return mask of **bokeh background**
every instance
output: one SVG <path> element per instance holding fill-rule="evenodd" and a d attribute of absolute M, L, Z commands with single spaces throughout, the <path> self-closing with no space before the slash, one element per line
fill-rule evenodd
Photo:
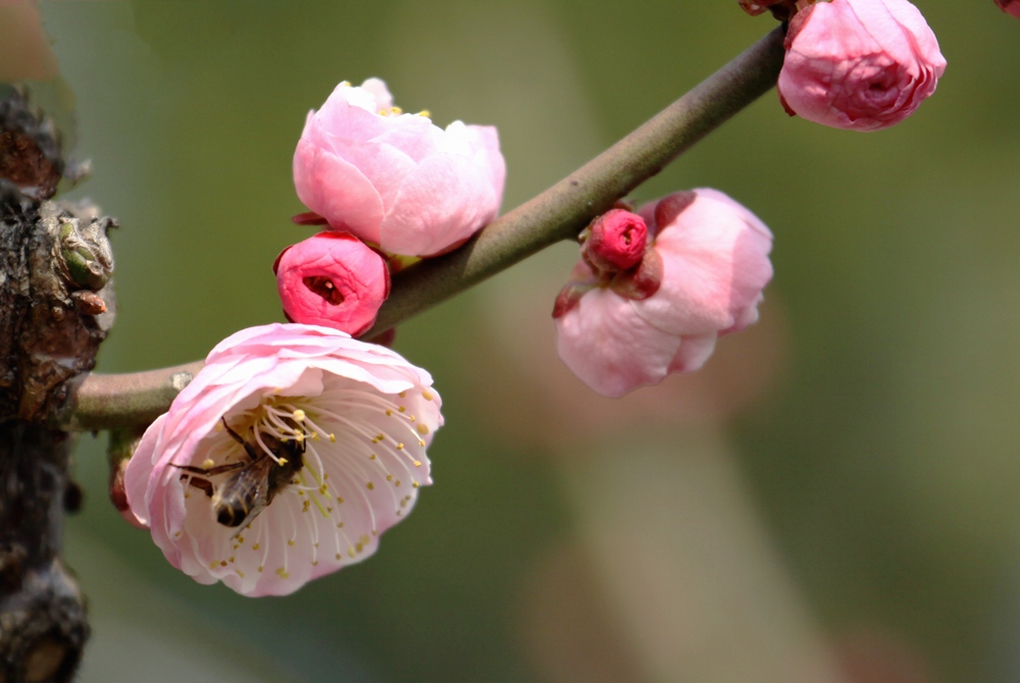
<path fill-rule="evenodd" d="M 105 435 L 83 436 L 75 462 L 87 505 L 66 527 L 66 558 L 91 598 L 94 636 L 80 675 L 83 683 L 127 681 L 603 681 L 955 683 L 1020 680 L 1020 80 L 1017 76 L 1020 24 L 986 0 L 918 0 L 950 64 L 937 92 L 912 119 L 888 131 L 855 135 L 788 118 L 771 92 L 634 193 L 639 202 L 688 187 L 716 186 L 750 207 L 775 231 L 775 274 L 757 327 L 723 341 L 705 370 L 613 402 L 594 396 L 557 364 L 549 311 L 577 251 L 562 244 L 400 327 L 395 348 L 435 375 L 448 422 L 431 448 L 435 480 L 408 521 L 386 533 L 377 556 L 283 598 L 246 599 L 220 586 L 201 587 L 167 565 L 147 535 L 124 524 L 106 500 Z M 498 126 L 509 170 L 504 210 L 521 203 L 576 168 L 714 71 L 774 26 L 770 16 L 747 17 L 734 2 L 562 0 L 220 1 L 42 2 L 37 5 L 60 70 L 35 62 L 80 157 L 93 159 L 95 175 L 69 196 L 92 198 L 123 224 L 116 234 L 118 324 L 101 352 L 100 371 L 124 372 L 189 362 L 238 328 L 282 319 L 270 266 L 279 250 L 309 234 L 288 220 L 302 209 L 291 186 L 290 159 L 308 109 L 319 106 L 338 81 L 382 76 L 405 111 L 429 110 L 441 126 L 455 119 Z M 4 2 L 8 52 L 33 47 L 10 39 L 14 3 Z"/>

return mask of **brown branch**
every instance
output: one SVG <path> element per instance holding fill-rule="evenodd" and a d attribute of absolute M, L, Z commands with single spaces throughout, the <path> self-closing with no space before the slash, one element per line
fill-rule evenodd
<path fill-rule="evenodd" d="M 464 245 L 450 254 L 419 262 L 394 276 L 391 294 L 380 310 L 375 326 L 362 336 L 368 340 L 557 242 L 575 238 L 583 227 L 743 108 L 774 87 L 783 62 L 785 29 L 779 26 L 732 61 L 619 142 L 546 191 L 494 221 Z M 96 429 L 145 425 L 166 409 L 185 381 L 203 365 L 199 362 L 184 366 L 128 375 L 91 375 L 82 383 L 56 419 L 60 425 L 73 429 Z"/>

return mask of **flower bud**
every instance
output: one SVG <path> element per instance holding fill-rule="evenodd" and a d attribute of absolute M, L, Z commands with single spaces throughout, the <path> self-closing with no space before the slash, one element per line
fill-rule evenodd
<path fill-rule="evenodd" d="M 1015 17 L 1020 18 L 1020 0 L 995 0 L 996 4 L 1005 12 Z"/>
<path fill-rule="evenodd" d="M 582 236 L 582 258 L 596 270 L 608 272 L 629 270 L 639 264 L 645 250 L 647 234 L 647 228 L 643 219 L 638 215 L 622 209 L 612 209 L 594 220 Z"/>
<path fill-rule="evenodd" d="M 108 228 L 116 225 L 108 219 L 87 220 L 78 218 L 65 218 L 60 227 L 60 260 L 71 282 L 79 287 L 94 291 L 100 290 L 109 280 L 113 273 L 114 265 L 112 250 L 106 233 Z"/>
<path fill-rule="evenodd" d="M 369 329 L 374 322 L 379 309 L 389 293 L 390 282 L 388 269 L 382 257 L 354 236 L 343 232 L 330 231 L 320 233 L 286 249 L 279 255 L 274 265 L 279 294 L 287 317 L 293 322 L 331 327 L 355 336 Z"/>
<path fill-rule="evenodd" d="M 787 51 L 778 82 L 779 98 L 789 113 L 831 127 L 862 131 L 873 131 L 890 127 L 912 114 L 924 99 L 933 93 L 946 65 L 936 38 L 918 9 L 906 0 L 833 0 L 829 2 L 817 2 L 798 12 L 790 23 L 785 44 Z"/>

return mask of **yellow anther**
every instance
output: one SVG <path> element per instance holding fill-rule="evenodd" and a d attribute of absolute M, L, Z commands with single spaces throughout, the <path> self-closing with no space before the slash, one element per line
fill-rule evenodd
<path fill-rule="evenodd" d="M 349 557 L 353 558 L 357 555 L 353 546 L 352 546 L 348 548 L 348 553 Z"/>
<path fill-rule="evenodd" d="M 278 464 L 279 466 L 283 466 L 287 464 L 289 462 L 287 458 L 281 456 L 278 460 Z"/>
<path fill-rule="evenodd" d="M 300 409 L 295 409 L 292 414 L 293 419 L 298 422 L 303 422 L 306 418 L 306 414 L 304 410 Z"/>
<path fill-rule="evenodd" d="M 214 569 L 216 568 L 218 563 L 215 561 L 214 561 L 210 563 L 209 567 L 210 569 Z"/>
<path fill-rule="evenodd" d="M 235 562 L 235 556 L 231 556 L 229 559 L 230 564 Z"/>
<path fill-rule="evenodd" d="M 238 536 L 237 539 L 238 543 L 242 543 L 243 544 L 245 539 L 244 538 L 243 536 Z"/>
<path fill-rule="evenodd" d="M 254 543 L 252 547 L 255 551 L 259 550 L 260 546 L 260 544 L 258 543 Z"/>
<path fill-rule="evenodd" d="M 340 560 L 342 559 L 342 555 L 340 553 L 336 553 L 335 558 L 336 560 Z"/>
<path fill-rule="evenodd" d="M 393 476 L 391 475 L 387 475 L 386 478 L 387 481 L 393 481 Z"/>
<path fill-rule="evenodd" d="M 422 462 L 418 460 L 415 460 L 414 463 L 413 463 L 415 467 L 420 467 L 422 464 Z"/>
<path fill-rule="evenodd" d="M 228 562 L 220 560 L 220 564 L 222 567 L 226 567 Z"/>
<path fill-rule="evenodd" d="M 366 485 L 368 490 L 374 490 L 374 484 L 371 482 L 367 482 L 367 484 Z"/>
<path fill-rule="evenodd" d="M 338 522 L 336 525 L 337 528 L 342 528 L 344 527 L 344 523 L 342 522 Z"/>
<path fill-rule="evenodd" d="M 398 487 L 402 486 L 401 485 L 401 481 L 400 480 L 396 480 L 395 482 L 395 486 Z"/>
<path fill-rule="evenodd" d="M 372 460 L 376 460 L 377 458 L 376 453 L 375 455 L 374 453 L 370 455 L 370 459 Z"/>
<path fill-rule="evenodd" d="M 211 469 L 215 465 L 214 461 L 210 458 L 206 458 L 202 463 L 202 468 L 206 470 Z"/>
<path fill-rule="evenodd" d="M 336 442 L 336 438 L 335 434 L 331 433 L 330 432 L 329 437 L 331 443 L 335 443 Z"/>
<path fill-rule="evenodd" d="M 423 390 L 421 395 L 424 399 L 428 401 L 432 401 L 433 399 L 433 394 L 429 391 L 427 390 Z"/>
<path fill-rule="evenodd" d="M 421 435 L 427 435 L 430 431 L 429 427 L 425 423 L 420 423 L 416 425 L 416 431 Z"/>
<path fill-rule="evenodd" d="M 396 446 L 396 450 L 403 450 L 404 448 L 404 444 L 402 443 L 398 443 Z"/>
<path fill-rule="evenodd" d="M 264 571 L 264 566 L 260 565 L 257 570 L 260 574 L 261 573 Z"/>
<path fill-rule="evenodd" d="M 240 570 L 236 570 L 237 575 L 241 578 L 244 579 L 245 577 L 244 572 Z"/>
<path fill-rule="evenodd" d="M 285 579 L 289 577 L 289 573 L 282 567 L 280 567 L 275 573 L 281 577 L 281 578 Z"/>
<path fill-rule="evenodd" d="M 351 83 L 350 82 L 345 80 L 346 81 L 342 81 L 339 85 L 341 87 L 351 87 Z"/>
<path fill-rule="evenodd" d="M 430 117 L 430 112 L 427 110 L 423 110 L 417 113 L 418 116 L 427 117 L 425 118 Z"/>
<path fill-rule="evenodd" d="M 403 398 L 405 398 L 407 394 L 406 389 L 405 391 L 401 391 L 398 395 L 398 397 Z"/>
<path fill-rule="evenodd" d="M 398 409 L 399 412 L 402 413 L 406 412 L 406 407 L 404 406 L 399 406 Z"/>
<path fill-rule="evenodd" d="M 390 110 L 393 115 L 399 115 L 403 113 L 401 108 L 396 106 L 392 106 Z"/>
<path fill-rule="evenodd" d="M 287 543 L 288 543 L 289 546 L 294 546 L 295 544 L 295 543 L 294 539 L 288 539 Z"/>
<path fill-rule="evenodd" d="M 311 562 L 312 566 L 316 566 L 318 565 L 318 561 L 316 560 L 315 560 Z"/>
<path fill-rule="evenodd" d="M 387 409 L 385 413 L 387 417 L 392 416 L 393 412 L 391 411 L 393 410 Z"/>
<path fill-rule="evenodd" d="M 417 482 L 413 482 L 412 485 L 413 488 L 417 488 L 419 487 L 419 483 Z"/>

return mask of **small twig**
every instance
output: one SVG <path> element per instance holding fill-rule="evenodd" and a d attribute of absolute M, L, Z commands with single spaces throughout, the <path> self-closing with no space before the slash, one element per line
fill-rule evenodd
<path fill-rule="evenodd" d="M 785 27 L 778 27 L 670 106 L 591 161 L 543 193 L 494 221 L 460 248 L 444 256 L 421 261 L 394 276 L 391 294 L 378 314 L 376 325 L 362 336 L 370 339 L 559 241 L 573 239 L 594 218 L 655 174 L 702 138 L 773 87 L 783 63 Z M 93 430 L 147 424 L 167 409 L 171 401 L 203 364 L 197 363 L 149 372 L 120 375 L 91 374 L 82 381 L 57 420 L 65 429 Z"/>

